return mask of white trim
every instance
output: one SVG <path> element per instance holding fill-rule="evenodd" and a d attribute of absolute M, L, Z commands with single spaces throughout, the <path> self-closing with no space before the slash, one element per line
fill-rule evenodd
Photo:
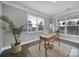
<path fill-rule="evenodd" d="M 22 42 L 21 45 L 28 44 L 26 43 L 31 43 L 31 42 L 39 40 L 38 38 L 27 42 Z M 10 44 L 9 46 L 3 47 L 0 52 L 1 55 L 1 51 L 2 52 L 7 49 L 11 48 Z"/>
<path fill-rule="evenodd" d="M 78 37 L 79 39 L 79 36 L 77 35 L 67 34 L 59 33 L 60 35 L 64 35 L 74 37 Z"/>
<path fill-rule="evenodd" d="M 0 50 L 0 55 L 2 52 L 2 50 Z"/>
<path fill-rule="evenodd" d="M 75 35 L 64 34 L 60 34 L 61 38 L 60 36 L 61 39 L 66 40 L 71 42 L 78 43 L 79 45 L 79 40 L 78 39 L 79 37 Z M 66 37 L 65 38 L 65 36 L 66 36 Z"/>
<path fill-rule="evenodd" d="M 62 12 L 57 15 L 54 16 L 56 17 L 67 16 L 68 15 L 77 14 L 79 12 L 79 8 L 76 8 L 76 9 L 66 12 L 62 13 L 64 12 Z"/>
<path fill-rule="evenodd" d="M 39 38 L 26 42 L 21 43 L 22 45 L 33 42 L 39 40 Z"/>
<path fill-rule="evenodd" d="M 42 17 L 50 19 L 50 16 L 46 14 L 33 9 L 29 8 L 30 7 L 25 8 L 18 4 L 9 2 L 7 1 L 2 1 L 3 4 L 8 5 L 15 8 L 19 8 L 18 9 L 26 11 L 28 13 L 32 14 Z M 43 16 L 41 16 L 41 15 L 42 15 Z"/>
<path fill-rule="evenodd" d="M 41 30 L 43 31 L 34 31 L 28 32 L 30 31 L 26 32 L 29 34 L 36 33 L 43 33 L 45 31 Z"/>
<path fill-rule="evenodd" d="M 11 48 L 10 44 L 9 46 L 3 47 L 1 50 L 1 52 L 7 49 Z"/>

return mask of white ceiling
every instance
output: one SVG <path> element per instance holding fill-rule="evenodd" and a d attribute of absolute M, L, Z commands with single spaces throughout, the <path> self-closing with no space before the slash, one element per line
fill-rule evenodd
<path fill-rule="evenodd" d="M 79 1 L 59 1 L 55 2 L 49 1 L 15 1 L 17 2 L 13 2 L 21 5 L 24 7 L 28 7 L 34 10 L 41 12 L 50 16 L 56 15 L 61 13 L 66 12 L 79 8 Z"/>

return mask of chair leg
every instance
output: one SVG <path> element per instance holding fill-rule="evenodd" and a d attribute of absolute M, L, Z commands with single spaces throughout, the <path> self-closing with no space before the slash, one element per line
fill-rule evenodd
<path fill-rule="evenodd" d="M 49 41 L 47 45 L 46 43 L 47 47 L 48 50 L 49 48 L 52 49 L 54 45 L 52 43 L 51 45 Z"/>
<path fill-rule="evenodd" d="M 60 45 L 60 38 L 59 40 L 59 47 Z"/>
<path fill-rule="evenodd" d="M 60 47 L 60 43 L 59 41 L 59 45 Z"/>
<path fill-rule="evenodd" d="M 40 38 L 39 45 L 39 52 L 40 50 L 41 40 Z"/>

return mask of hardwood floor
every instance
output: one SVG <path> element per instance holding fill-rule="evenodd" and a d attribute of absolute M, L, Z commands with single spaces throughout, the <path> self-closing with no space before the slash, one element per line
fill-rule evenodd
<path fill-rule="evenodd" d="M 32 46 L 36 44 L 38 44 L 39 41 L 35 41 L 24 45 L 22 45 L 22 49 L 23 48 L 20 54 L 18 55 L 12 55 L 10 52 L 12 51 L 9 49 L 5 50 L 2 52 L 0 56 L 3 57 L 31 57 L 30 53 L 28 49 L 28 47 Z M 61 39 L 60 41 L 70 45 L 73 47 L 70 54 L 70 57 L 79 57 L 79 44 L 72 42 L 71 42 L 64 40 Z M 75 47 L 75 48 L 74 49 L 74 47 Z"/>

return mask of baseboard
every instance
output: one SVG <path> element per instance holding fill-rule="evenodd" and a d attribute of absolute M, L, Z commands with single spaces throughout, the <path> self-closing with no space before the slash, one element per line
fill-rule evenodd
<path fill-rule="evenodd" d="M 0 55 L 2 52 L 2 50 L 0 50 Z"/>
<path fill-rule="evenodd" d="M 10 44 L 9 46 L 3 47 L 1 50 L 1 52 L 7 49 L 10 49 L 11 48 Z"/>
<path fill-rule="evenodd" d="M 11 48 L 10 44 L 9 46 L 3 47 L 0 52 L 1 54 L 4 50 L 9 49 Z M 38 40 L 39 39 L 35 39 L 27 42 L 22 42 L 21 45 L 22 45 L 33 42 Z"/>
<path fill-rule="evenodd" d="M 22 45 L 30 43 L 38 40 L 38 38 L 27 42 L 20 43 L 22 44 Z"/>

